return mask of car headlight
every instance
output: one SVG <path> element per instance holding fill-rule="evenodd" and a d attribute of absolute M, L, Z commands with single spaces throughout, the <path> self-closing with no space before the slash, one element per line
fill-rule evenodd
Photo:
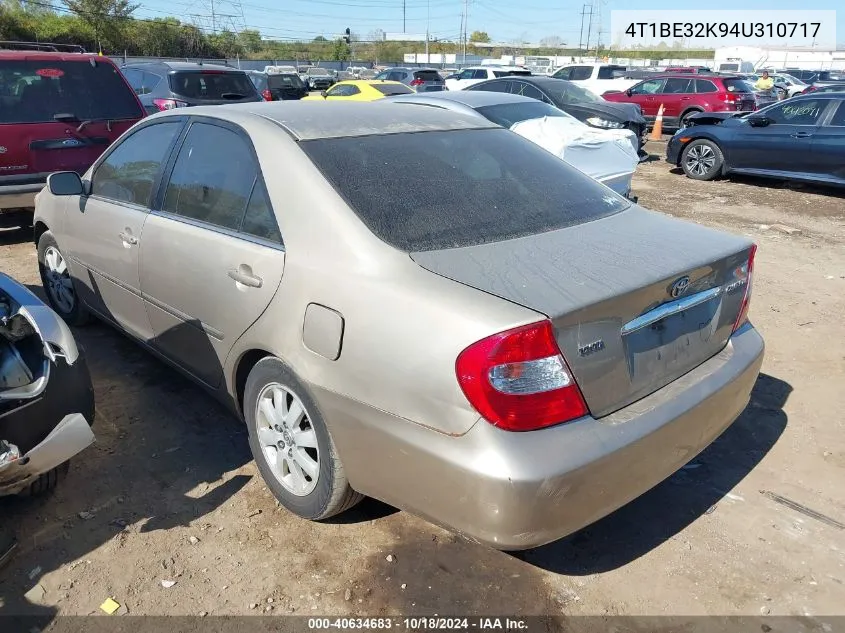
<path fill-rule="evenodd" d="M 619 129 L 624 127 L 624 124 L 617 122 L 604 119 L 597 117 L 589 117 L 585 122 L 593 126 L 608 129 Z"/>

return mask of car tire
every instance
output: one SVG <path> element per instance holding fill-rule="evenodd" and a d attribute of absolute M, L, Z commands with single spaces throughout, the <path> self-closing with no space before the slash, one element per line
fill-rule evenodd
<path fill-rule="evenodd" d="M 724 164 L 724 158 L 721 150 L 716 143 L 707 139 L 696 139 L 688 144 L 681 153 L 680 165 L 687 177 L 696 180 L 706 181 L 714 179 L 720 175 Z"/>
<path fill-rule="evenodd" d="M 27 497 L 33 497 L 42 495 L 56 488 L 60 481 L 64 479 L 69 471 L 70 463 L 71 462 L 67 461 L 48 472 L 42 474 L 26 488 L 17 495 Z"/>
<path fill-rule="evenodd" d="M 687 123 L 686 119 L 691 116 L 699 113 L 703 111 L 693 108 L 682 113 L 679 119 L 679 129 L 687 128 Z"/>
<path fill-rule="evenodd" d="M 67 323 L 72 326 L 82 326 L 90 321 L 90 314 L 80 300 L 73 281 L 66 264 L 66 259 L 62 253 L 52 233 L 48 230 L 39 237 L 37 248 L 38 265 L 43 287 L 50 307 Z M 65 263 L 63 271 L 55 270 L 58 259 Z"/>
<path fill-rule="evenodd" d="M 283 506 L 300 517 L 316 521 L 329 518 L 355 506 L 364 496 L 350 488 L 342 463 L 328 429 L 316 403 L 302 383 L 284 363 L 275 357 L 266 357 L 255 365 L 249 374 L 245 386 L 243 410 L 248 429 L 250 447 L 258 468 L 268 487 Z M 294 413 L 298 410 L 294 400 L 298 401 L 303 413 L 298 419 Z M 307 468 L 312 468 L 317 477 L 308 474 Z"/>

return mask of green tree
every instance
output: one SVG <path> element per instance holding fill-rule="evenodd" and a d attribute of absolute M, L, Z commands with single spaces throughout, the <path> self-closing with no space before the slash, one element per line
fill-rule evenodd
<path fill-rule="evenodd" d="M 98 50 L 102 49 L 103 42 L 115 47 L 119 48 L 124 38 L 124 28 L 134 12 L 141 4 L 133 4 L 128 0 L 64 0 L 64 4 L 90 27 L 93 31 Z"/>
<path fill-rule="evenodd" d="M 261 49 L 263 45 L 261 35 L 258 30 L 245 29 L 237 34 L 237 39 L 247 54 L 256 53 Z"/>
<path fill-rule="evenodd" d="M 348 61 L 351 55 L 351 51 L 349 46 L 342 38 L 338 38 L 334 41 L 331 53 L 332 60 L 339 61 Z"/>
<path fill-rule="evenodd" d="M 316 42 L 327 42 L 328 40 L 324 36 L 320 35 L 318 35 L 311 41 Z"/>
<path fill-rule="evenodd" d="M 483 31 L 473 31 L 469 37 L 469 42 L 480 43 L 490 43 L 491 39 L 487 32 Z"/>

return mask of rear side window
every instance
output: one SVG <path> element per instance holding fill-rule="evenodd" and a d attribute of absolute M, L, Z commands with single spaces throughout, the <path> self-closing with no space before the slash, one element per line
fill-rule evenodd
<path fill-rule="evenodd" d="M 373 233 L 388 244 L 407 252 L 443 249 L 505 240 L 562 228 L 614 214 L 629 206 L 629 202 L 537 145 L 505 129 L 484 129 L 311 140 L 299 144 Z"/>
<path fill-rule="evenodd" d="M 476 110 L 489 120 L 508 129 L 518 122 L 546 117 L 571 117 L 559 109 L 541 101 L 523 103 L 511 103 L 480 107 Z"/>
<path fill-rule="evenodd" d="M 587 80 L 591 78 L 592 74 L 592 67 L 586 66 L 579 66 L 573 67 L 569 79 L 572 80 Z"/>
<path fill-rule="evenodd" d="M 841 101 L 838 106 L 837 110 L 831 120 L 829 124 L 831 126 L 845 126 L 845 101 Z"/>
<path fill-rule="evenodd" d="M 215 71 L 180 71 L 170 75 L 170 85 L 173 93 L 191 99 L 200 100 L 204 99 L 215 100 L 235 100 L 256 95 L 256 89 L 245 73 L 239 72 Z"/>
<path fill-rule="evenodd" d="M 281 244 L 282 240 L 275 217 L 269 202 L 269 198 L 264 184 L 261 178 L 257 178 L 248 203 L 241 227 L 241 232 L 256 237 Z"/>
<path fill-rule="evenodd" d="M 695 82 L 695 89 L 697 93 L 711 93 L 718 92 L 718 88 L 716 86 L 713 82 L 707 80 L 697 79 Z"/>
<path fill-rule="evenodd" d="M 426 82 L 441 82 L 442 80 L 440 76 L 436 71 L 432 70 L 428 70 L 424 71 L 414 71 L 414 79 L 419 79 Z"/>
<path fill-rule="evenodd" d="M 667 78 L 664 84 L 662 92 L 665 94 L 680 94 L 691 93 L 693 90 L 693 80 L 682 78 Z"/>
<path fill-rule="evenodd" d="M 617 73 L 624 74 L 627 69 L 623 66 L 619 66 L 610 65 L 606 66 L 602 66 L 598 69 L 597 78 L 600 79 L 612 79 L 617 77 Z"/>
<path fill-rule="evenodd" d="M 152 189 L 161 165 L 165 160 L 171 144 L 181 127 L 181 122 L 173 121 L 148 126 L 141 129 L 126 138 L 113 150 L 97 168 L 92 179 L 92 195 L 146 207 L 149 205 Z"/>
<path fill-rule="evenodd" d="M 163 210 L 172 213 L 233 230 L 239 229 L 258 171 L 249 147 L 243 139 L 233 131 L 219 126 L 201 123 L 193 123 L 181 147 L 166 189 Z"/>
<path fill-rule="evenodd" d="M 468 87 L 467 90 L 497 92 L 508 92 L 512 82 L 503 80 L 494 80 L 478 84 L 476 84 Z"/>
<path fill-rule="evenodd" d="M 412 89 L 404 85 L 398 84 L 373 84 L 372 87 L 386 96 L 415 93 Z"/>
<path fill-rule="evenodd" d="M 52 122 L 56 114 L 73 114 L 79 121 L 136 119 L 144 116 L 144 112 L 120 72 L 115 66 L 92 57 L 83 57 L 80 61 L 30 60 L 0 60 L 0 123 L 29 123 Z M 96 61 L 93 66 L 89 60 Z"/>

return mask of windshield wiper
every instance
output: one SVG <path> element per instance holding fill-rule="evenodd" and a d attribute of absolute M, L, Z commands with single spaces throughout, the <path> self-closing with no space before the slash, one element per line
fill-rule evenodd
<path fill-rule="evenodd" d="M 81 120 L 79 117 L 72 113 L 58 113 L 53 115 L 53 119 L 59 122 L 69 123 L 78 121 L 80 122 L 76 129 L 77 134 L 81 132 L 83 128 L 92 122 L 92 120 Z M 111 130 L 111 121 L 107 120 L 107 127 L 110 132 Z"/>

